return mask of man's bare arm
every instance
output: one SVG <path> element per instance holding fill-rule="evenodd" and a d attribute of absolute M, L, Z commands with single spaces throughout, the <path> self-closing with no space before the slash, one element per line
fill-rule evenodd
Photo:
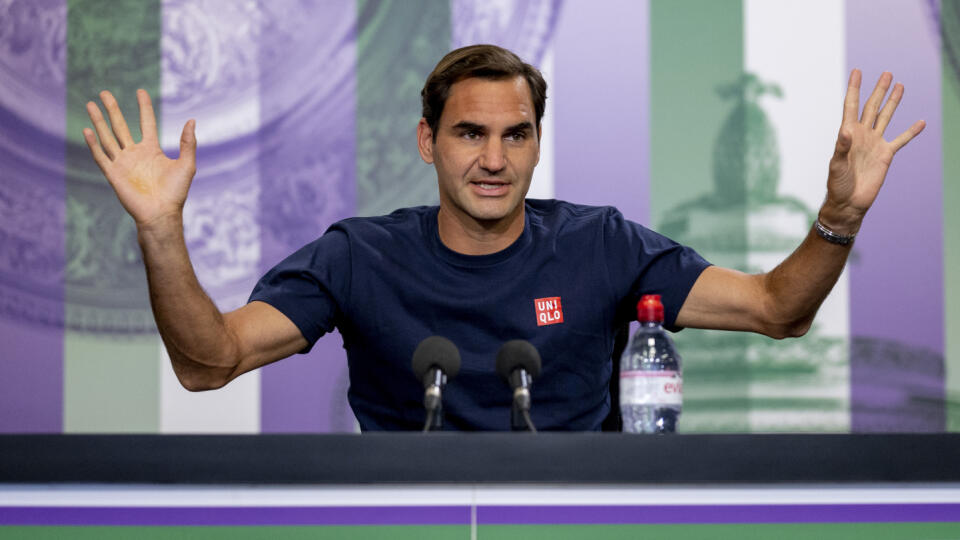
<path fill-rule="evenodd" d="M 151 304 L 156 322 L 178 378 L 185 388 L 195 391 L 219 388 L 242 374 L 302 350 L 307 344 L 299 330 L 288 318 L 275 308 L 263 302 L 252 302 L 234 311 L 222 314 L 200 286 L 188 257 L 181 222 L 172 217 L 138 230 L 138 237 L 146 265 Z"/>
<path fill-rule="evenodd" d="M 773 270 L 765 274 L 751 275 L 732 270 L 712 267 L 705 270 L 692 289 L 678 315 L 678 326 L 754 331 L 778 338 L 803 335 L 810 327 L 818 309 L 841 274 L 852 245 L 829 243 L 811 229 L 804 241 L 791 255 Z M 834 154 L 830 162 L 826 198 L 819 214 L 819 222 L 842 237 L 858 233 L 863 219 L 879 192 L 895 153 L 923 130 L 925 123 L 919 120 L 892 141 L 884 140 L 883 135 L 903 95 L 903 86 L 897 82 L 884 105 L 884 100 L 893 78 L 888 72 L 882 75 L 860 114 L 859 101 L 861 72 L 852 70 L 844 103 L 843 117 Z"/>
<path fill-rule="evenodd" d="M 301 350 L 307 343 L 295 325 L 275 308 L 259 301 L 223 315 L 201 288 L 190 262 L 183 234 L 182 211 L 196 168 L 196 143 L 193 120 L 188 121 L 182 132 L 179 159 L 173 160 L 164 155 L 159 145 L 155 118 L 149 95 L 141 89 L 137 94 L 143 139 L 138 143 L 134 141 L 115 99 L 108 91 L 100 95 L 113 127 L 108 126 L 98 106 L 92 101 L 86 106 L 96 132 L 85 128 L 84 137 L 96 162 L 115 191 L 121 203 L 135 221 L 146 267 L 152 308 L 160 333 L 181 383 L 191 391 L 218 388 L 243 373 Z"/>
<path fill-rule="evenodd" d="M 817 311 L 842 272 L 850 247 L 831 244 L 822 239 L 811 229 L 804 241 L 786 260 L 770 272 L 763 274 L 750 274 L 714 266 L 706 269 L 694 285 L 677 318 L 677 325 L 686 327 L 752 331 L 776 338 L 797 337 L 804 335 L 812 323 Z"/>

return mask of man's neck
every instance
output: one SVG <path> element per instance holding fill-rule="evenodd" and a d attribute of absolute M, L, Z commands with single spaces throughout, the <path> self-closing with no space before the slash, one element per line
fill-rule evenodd
<path fill-rule="evenodd" d="M 522 234 L 525 222 L 524 204 L 520 204 L 517 212 L 500 220 L 490 221 L 478 221 L 460 212 L 450 211 L 442 204 L 438 213 L 438 231 L 441 242 L 452 251 L 466 255 L 485 255 L 502 251 L 514 243 Z"/>

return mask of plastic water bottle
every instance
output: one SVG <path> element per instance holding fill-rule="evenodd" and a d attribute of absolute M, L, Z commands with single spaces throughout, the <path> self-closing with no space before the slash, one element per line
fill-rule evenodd
<path fill-rule="evenodd" d="M 644 295 L 638 304 L 637 309 L 640 327 L 632 336 L 621 358 L 620 371 L 620 407 L 624 432 L 635 433 L 673 433 L 682 408 L 682 383 L 681 360 L 670 337 L 662 327 L 664 309 L 659 295 Z"/>

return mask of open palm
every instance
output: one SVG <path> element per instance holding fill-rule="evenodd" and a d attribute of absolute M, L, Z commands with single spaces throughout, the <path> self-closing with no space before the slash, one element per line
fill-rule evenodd
<path fill-rule="evenodd" d="M 924 129 L 926 123 L 921 120 L 914 123 L 911 127 L 889 142 L 884 139 L 884 133 L 903 95 L 904 89 L 902 84 L 896 83 L 885 104 L 882 103 L 892 81 L 891 73 L 883 73 L 860 114 L 859 101 L 861 74 L 860 70 L 852 70 L 844 103 L 843 118 L 834 154 L 830 162 L 827 201 L 842 210 L 853 221 L 859 221 L 874 202 L 882 185 L 895 153 Z"/>
<path fill-rule="evenodd" d="M 196 150 L 195 123 L 192 119 L 184 126 L 180 144 L 180 157 L 174 161 L 165 155 L 159 145 L 155 116 L 149 94 L 144 90 L 138 90 L 137 95 L 140 112 L 140 121 L 142 140 L 138 143 L 134 141 L 114 96 L 107 91 L 101 92 L 100 96 L 109 116 L 112 129 L 108 126 L 98 106 L 92 102 L 87 103 L 87 110 L 96 131 L 86 128 L 83 133 L 94 159 L 115 191 L 121 203 L 134 219 L 139 227 L 148 226 L 161 218 L 178 215 L 182 210 L 196 167 L 195 154 Z"/>

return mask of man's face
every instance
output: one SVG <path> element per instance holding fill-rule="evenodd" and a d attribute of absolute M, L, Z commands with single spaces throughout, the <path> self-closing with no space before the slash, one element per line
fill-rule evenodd
<path fill-rule="evenodd" d="M 534 108 L 529 87 L 524 78 L 518 77 L 511 79 L 495 80 L 467 78 L 452 85 L 437 128 L 436 141 L 432 141 L 432 132 L 423 120 L 417 130 L 421 155 L 426 162 L 435 164 L 438 177 L 441 208 L 459 219 L 467 218 L 485 224 L 522 218 L 523 200 L 529 188 L 534 168 L 539 160 L 539 142 Z"/>

